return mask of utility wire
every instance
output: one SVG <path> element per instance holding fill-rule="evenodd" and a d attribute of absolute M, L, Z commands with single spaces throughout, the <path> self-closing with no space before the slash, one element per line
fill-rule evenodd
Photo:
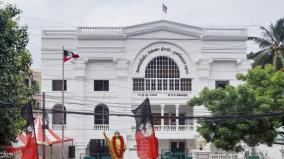
<path fill-rule="evenodd" d="M 237 120 L 257 120 L 267 118 L 279 118 L 279 119 L 284 117 L 284 112 L 270 112 L 254 114 L 247 114 L 250 112 L 248 112 L 245 114 L 235 113 L 227 115 L 213 115 L 193 116 L 171 116 L 151 115 L 156 118 L 163 119 L 161 118 L 168 119 L 192 119 L 207 120 L 212 121 L 216 120 L 218 121 Z M 73 111 L 64 111 L 51 109 L 33 109 L 36 111 L 33 113 L 42 113 L 42 110 L 43 110 L 48 113 L 62 113 L 78 115 L 94 116 L 97 115 L 104 115 L 100 113 L 91 112 Z M 132 114 L 112 113 L 107 114 L 110 116 L 127 117 L 143 117 L 136 115 Z"/>
<path fill-rule="evenodd" d="M 281 118 L 284 116 L 284 112 L 270 112 L 268 113 L 250 114 L 237 114 L 212 116 L 213 115 L 195 116 L 167 116 L 155 115 L 154 117 L 158 118 L 175 119 L 200 119 L 219 120 L 228 120 L 232 119 L 243 120 L 248 119 L 255 120 L 253 119 L 272 118 Z M 51 113 L 65 113 L 70 114 L 85 115 L 89 115 L 93 116 L 98 115 L 103 115 L 100 113 L 88 112 L 70 111 L 65 111 L 49 109 L 45 109 L 46 112 Z M 109 113 L 108 115 L 110 116 L 129 117 L 144 117 L 142 116 L 135 115 L 133 114 Z M 40 110 L 39 113 L 42 113 L 40 112 L 44 109 L 37 109 L 35 110 Z"/>

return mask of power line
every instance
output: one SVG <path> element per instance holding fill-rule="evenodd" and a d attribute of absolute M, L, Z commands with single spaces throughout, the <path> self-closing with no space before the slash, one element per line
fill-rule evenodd
<path fill-rule="evenodd" d="M 70 102 L 65 102 L 66 104 L 70 104 L 79 105 L 83 107 L 85 107 L 95 109 L 95 107 L 98 105 L 93 106 L 95 105 L 87 104 L 78 103 L 72 102 L 74 103 Z M 196 108 L 193 110 L 192 108 L 191 111 L 194 111 L 194 112 L 199 114 L 203 113 L 207 114 L 210 113 L 210 112 L 203 109 L 196 109 Z M 107 107 L 114 108 L 118 108 L 133 109 L 136 107 L 132 106 L 110 106 L 110 105 Z M 74 111 L 78 111 L 80 110 L 79 109 L 74 110 L 74 109 L 67 108 L 69 110 Z M 45 100 L 45 102 L 56 103 L 55 101 L 51 101 Z M 110 112 L 118 113 L 122 113 L 120 112 L 119 112 L 111 110 Z M 81 110 L 79 111 L 88 112 L 89 112 L 89 110 Z M 189 108 L 188 108 L 189 110 L 191 109 Z M 102 101 L 101 103 L 103 103 Z M 188 105 L 187 107 L 189 107 Z"/>
<path fill-rule="evenodd" d="M 214 116 L 210 115 L 204 116 L 206 115 L 200 116 L 166 116 L 152 115 L 153 117 L 161 119 L 192 119 L 207 120 L 212 121 L 216 120 L 218 121 L 237 120 L 257 120 L 267 118 L 281 118 L 284 116 L 284 112 L 269 112 L 269 113 L 249 114 L 240 114 L 224 115 Z M 103 115 L 100 113 L 89 112 L 69 111 L 64 111 L 48 109 L 44 109 L 49 113 L 64 113 L 68 114 L 85 115 L 89 115 L 93 116 L 98 115 Z M 106 114 L 110 116 L 127 117 L 143 117 L 138 115 L 130 114 L 112 113 Z M 39 109 L 37 110 L 41 110 L 43 109 Z M 41 112 L 42 111 L 38 112 L 41 113 Z"/>
<path fill-rule="evenodd" d="M 284 112 L 273 112 L 259 113 L 251 114 L 251 112 L 246 112 L 246 114 L 242 113 L 234 113 L 227 115 L 211 115 L 193 116 L 195 115 L 189 116 L 168 116 L 154 115 L 155 118 L 163 119 L 161 118 L 168 119 L 192 119 L 207 120 L 212 121 L 216 120 L 218 121 L 237 120 L 257 120 L 267 118 L 283 118 L 284 114 Z M 63 111 L 51 109 L 35 109 L 33 109 L 37 111 L 34 113 L 42 113 L 42 110 L 43 110 L 48 113 L 64 113 L 68 114 L 93 116 L 98 115 L 103 115 L 100 113 L 91 112 L 73 111 Z M 106 114 L 110 116 L 127 117 L 142 117 L 132 114 L 112 113 L 111 113 Z"/>
<path fill-rule="evenodd" d="M 83 107 L 87 107 L 89 108 L 96 109 L 94 108 L 98 105 L 94 105 L 96 106 L 90 104 L 86 104 L 74 103 L 66 102 L 66 104 L 70 104 L 79 105 Z M 190 110 L 196 113 L 203 113 L 207 114 L 210 113 L 210 112 L 203 109 L 193 109 L 195 110 Z M 106 107 L 113 108 L 122 108 L 129 109 L 133 109 L 136 107 L 132 106 L 128 106 L 130 107 L 126 106 L 125 107 L 121 106 L 109 106 L 109 105 Z M 45 101 L 47 102 L 54 103 L 54 101 Z M 70 108 L 67 109 L 70 110 Z M 188 108 L 189 110 L 191 109 L 189 108 Z M 92 105 L 90 106 L 87 105 Z M 85 111 L 87 110 L 82 110 Z M 187 107 L 189 107 L 188 105 Z M 76 110 L 78 110 L 77 108 Z"/>

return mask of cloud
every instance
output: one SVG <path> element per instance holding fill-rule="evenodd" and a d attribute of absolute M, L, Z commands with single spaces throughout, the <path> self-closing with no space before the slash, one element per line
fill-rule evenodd
<path fill-rule="evenodd" d="M 283 12 L 284 0 L 274 0 L 273 3 L 266 0 L 197 0 L 141 0 L 59 0 L 4 0 L 4 2 L 15 4 L 21 9 L 23 10 L 22 23 L 29 25 L 30 40 L 29 49 L 30 49 L 35 60 L 36 65 L 40 65 L 40 30 L 43 28 L 73 28 L 76 26 L 126 26 L 162 19 L 162 4 L 163 2 L 168 8 L 168 13 L 163 18 L 166 19 L 191 25 L 202 26 L 240 26 L 249 27 L 252 34 L 257 33 L 257 27 L 254 26 L 262 25 L 266 26 L 280 18 L 283 17 Z"/>

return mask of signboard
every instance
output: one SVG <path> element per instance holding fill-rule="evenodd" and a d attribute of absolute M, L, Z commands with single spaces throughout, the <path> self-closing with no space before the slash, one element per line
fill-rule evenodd
<path fill-rule="evenodd" d="M 173 47 L 168 47 L 160 46 L 158 47 L 150 48 L 147 50 L 146 50 L 144 54 L 142 54 L 138 60 L 139 61 L 136 69 L 136 73 L 139 73 L 140 71 L 140 69 L 146 58 L 150 57 L 148 56 L 154 54 L 158 52 L 166 52 L 170 53 L 174 56 L 177 56 L 179 60 L 180 60 L 183 65 L 183 69 L 185 70 L 186 74 L 189 74 L 188 64 L 187 63 L 181 52 L 177 50 L 172 48 Z"/>
<path fill-rule="evenodd" d="M 145 97 L 144 96 L 146 97 L 151 96 L 152 97 L 159 96 L 163 96 L 174 97 L 172 96 L 179 97 L 187 97 L 188 95 L 188 93 L 165 93 L 159 94 L 161 93 L 157 94 L 159 93 L 137 93 L 137 96 Z"/>

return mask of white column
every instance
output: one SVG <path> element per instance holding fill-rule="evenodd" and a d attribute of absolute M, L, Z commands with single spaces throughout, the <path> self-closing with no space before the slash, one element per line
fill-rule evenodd
<path fill-rule="evenodd" d="M 163 131 L 164 129 L 164 112 L 165 104 L 161 104 L 160 107 L 161 105 L 161 118 L 162 116 L 161 121 L 161 126 Z"/>
<path fill-rule="evenodd" d="M 179 104 L 175 104 L 176 112 L 176 117 L 180 117 L 179 116 L 179 107 L 180 105 Z M 177 118 L 176 119 L 176 131 L 178 131 L 179 123 L 179 119 Z"/>

